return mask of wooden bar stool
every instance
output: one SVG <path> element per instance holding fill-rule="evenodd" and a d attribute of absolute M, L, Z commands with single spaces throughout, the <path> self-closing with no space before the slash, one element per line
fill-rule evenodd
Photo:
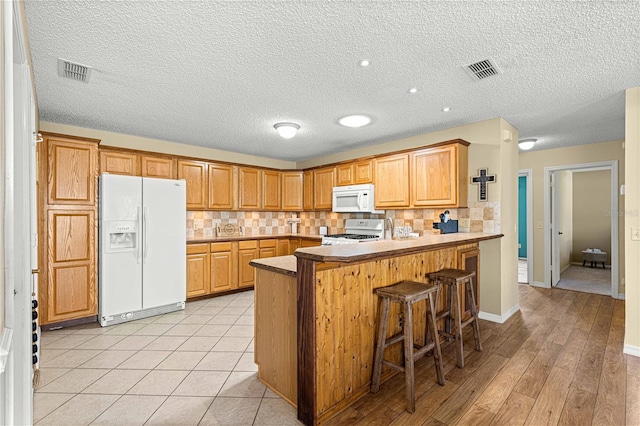
<path fill-rule="evenodd" d="M 442 359 L 435 314 L 438 289 L 437 285 L 406 281 L 393 285 L 376 289 L 375 293 L 381 298 L 381 308 L 379 317 L 377 343 L 375 348 L 371 392 L 375 393 L 379 391 L 382 368 L 383 364 L 405 373 L 407 409 L 412 414 L 415 410 L 414 365 L 416 359 L 433 349 L 434 360 L 437 378 L 437 382 L 441 385 L 445 383 L 442 363 Z M 427 301 L 426 318 L 425 345 L 414 351 L 413 322 L 412 304 L 423 300 Z M 403 326 L 401 331 L 393 336 L 386 338 L 389 316 L 390 302 L 401 303 L 403 308 Z M 387 347 L 404 340 L 404 365 L 398 365 L 384 359 L 384 351 Z"/>
<path fill-rule="evenodd" d="M 428 274 L 430 281 L 439 287 L 443 285 L 447 287 L 447 295 L 446 310 L 437 313 L 436 318 L 438 320 L 445 318 L 445 331 L 440 330 L 439 334 L 445 336 L 448 340 L 455 339 L 456 356 L 457 360 L 456 365 L 460 368 L 464 368 L 464 360 L 462 330 L 464 327 L 472 323 L 474 332 L 475 348 L 478 351 L 482 351 L 480 336 L 478 316 L 472 282 L 472 278 L 477 274 L 473 271 L 469 271 L 454 269 L 444 269 L 437 272 Z M 464 300 L 460 300 L 459 285 L 463 285 L 468 298 L 470 302 L 471 317 L 463 322 L 461 305 Z M 452 334 L 452 318 L 455 323 L 455 334 Z"/>

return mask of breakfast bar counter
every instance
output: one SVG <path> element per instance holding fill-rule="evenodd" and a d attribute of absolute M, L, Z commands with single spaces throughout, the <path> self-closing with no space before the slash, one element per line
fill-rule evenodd
<path fill-rule="evenodd" d="M 458 233 L 426 236 L 417 239 L 379 241 L 298 249 L 293 256 L 251 260 L 256 270 L 255 301 L 255 360 L 258 365 L 260 380 L 298 409 L 298 420 L 309 426 L 324 422 L 368 393 L 371 379 L 378 305 L 374 290 L 405 280 L 427 282 L 427 274 L 446 268 L 458 268 L 476 271 L 478 279 L 474 283 L 477 296 L 480 277 L 479 242 L 502 237 L 502 234 L 473 233 Z M 414 330 L 423 330 L 415 334 L 417 344 L 424 340 L 424 306 L 417 304 L 414 308 Z M 389 336 L 399 331 L 399 310 L 392 306 L 388 330 Z M 399 363 L 403 354 L 399 344 L 386 350 L 386 358 Z M 394 370 L 384 370 L 383 381 L 394 374 Z M 444 308 L 444 299 L 438 300 L 438 311 Z"/>

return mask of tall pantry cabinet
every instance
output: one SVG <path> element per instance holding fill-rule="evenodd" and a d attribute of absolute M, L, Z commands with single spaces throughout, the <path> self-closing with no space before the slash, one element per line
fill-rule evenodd
<path fill-rule="evenodd" d="M 98 150 L 99 140 L 43 133 L 43 142 L 38 145 L 38 211 L 40 279 L 39 284 L 39 304 L 40 318 L 43 325 L 82 318 L 97 315 L 97 188 L 99 167 Z"/>

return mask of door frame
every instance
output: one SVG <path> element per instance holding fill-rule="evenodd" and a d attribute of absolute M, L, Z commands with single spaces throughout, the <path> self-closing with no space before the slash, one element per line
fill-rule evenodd
<path fill-rule="evenodd" d="M 527 216 L 526 220 L 527 234 L 527 282 L 529 285 L 533 285 L 533 267 L 534 263 L 533 240 L 533 169 L 522 169 L 518 171 L 518 177 L 522 176 L 526 178 L 526 208 Z"/>
<path fill-rule="evenodd" d="M 618 299 L 622 299 L 625 297 L 619 293 L 619 239 L 618 235 L 619 229 L 618 210 L 619 206 L 618 193 L 618 160 L 605 161 L 588 163 L 544 167 L 544 190 L 544 288 L 551 288 L 551 269 L 550 260 L 552 255 L 551 250 L 551 229 L 550 225 L 551 213 L 551 191 L 550 186 L 552 174 L 559 171 L 583 171 L 610 170 L 610 185 L 611 197 L 610 208 L 611 230 L 611 297 Z"/>

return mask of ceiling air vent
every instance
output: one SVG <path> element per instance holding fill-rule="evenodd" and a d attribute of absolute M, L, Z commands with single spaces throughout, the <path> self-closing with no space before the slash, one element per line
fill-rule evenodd
<path fill-rule="evenodd" d="M 476 81 L 484 79 L 492 76 L 497 75 L 502 73 L 498 67 L 492 59 L 490 58 L 465 66 L 464 68 L 471 77 Z"/>
<path fill-rule="evenodd" d="M 70 79 L 83 82 L 88 83 L 91 73 L 92 68 L 91 67 L 72 62 L 61 58 L 58 58 L 58 72 L 59 76 Z"/>

